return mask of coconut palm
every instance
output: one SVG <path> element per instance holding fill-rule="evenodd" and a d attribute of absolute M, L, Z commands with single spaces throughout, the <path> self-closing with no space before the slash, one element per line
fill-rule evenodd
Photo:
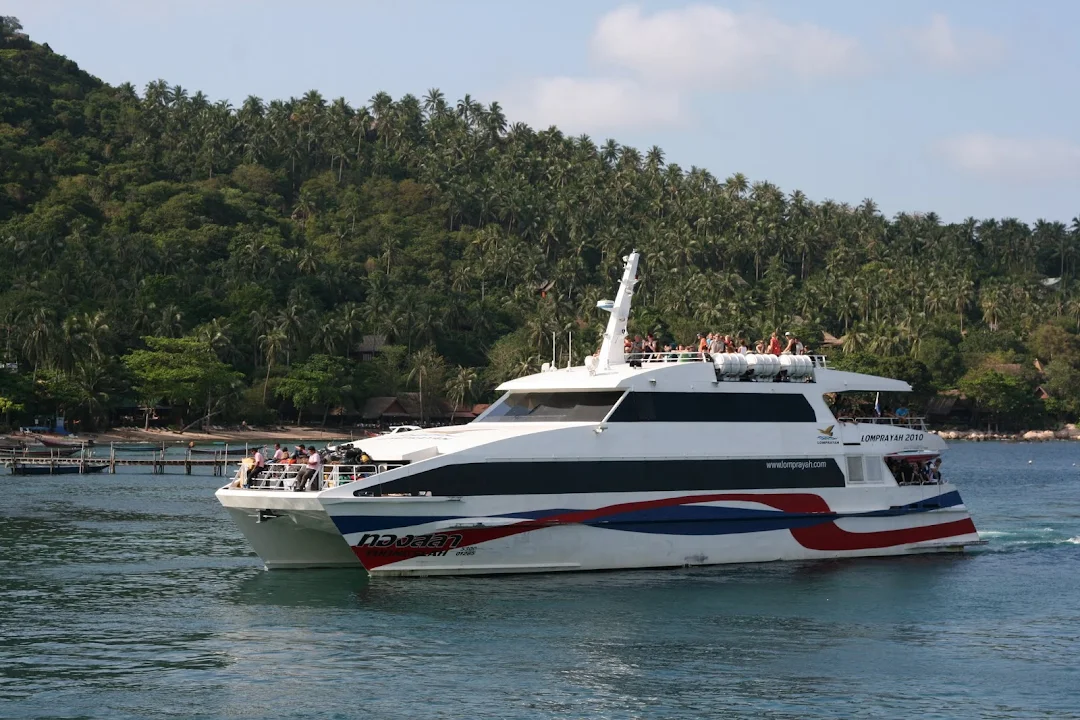
<path fill-rule="evenodd" d="M 447 377 L 445 391 L 453 406 L 451 419 L 452 423 L 458 409 L 463 404 L 464 400 L 470 393 L 478 375 L 475 369 L 459 366 Z"/>

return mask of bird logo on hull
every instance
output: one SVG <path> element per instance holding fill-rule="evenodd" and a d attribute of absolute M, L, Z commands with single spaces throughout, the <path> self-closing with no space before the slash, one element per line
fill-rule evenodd
<path fill-rule="evenodd" d="M 839 444 L 839 439 L 833 436 L 835 425 L 830 425 L 826 427 L 818 429 L 819 434 L 817 438 L 817 444 Z"/>

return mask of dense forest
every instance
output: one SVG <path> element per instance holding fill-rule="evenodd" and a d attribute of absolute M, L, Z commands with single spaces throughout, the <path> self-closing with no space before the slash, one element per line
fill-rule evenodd
<path fill-rule="evenodd" d="M 202 415 L 254 424 L 323 416 L 330 407 L 357 408 L 369 397 L 423 388 L 456 404 L 485 400 L 500 381 L 535 369 L 555 351 L 561 365 L 595 350 L 604 320 L 595 303 L 615 291 L 623 255 L 635 247 L 644 253 L 631 329 L 687 343 L 701 330 L 758 338 L 789 329 L 841 366 L 908 378 L 923 398 L 950 390 L 975 402 L 983 420 L 1017 428 L 1074 421 L 1080 411 L 1080 219 L 1026 223 L 1010 218 L 945 223 L 932 212 L 884 217 L 874 202 L 817 201 L 735 173 L 721 180 L 701 168 L 666 163 L 661 148 L 639 149 L 510 122 L 497 103 L 446 99 L 438 89 L 395 99 L 379 91 L 363 106 L 311 92 L 282 101 L 248 97 L 238 108 L 162 80 L 144 87 L 106 85 L 24 34 L 16 18 L 0 18 L 0 264 L 0 305 L 6 372 L 0 372 L 0 410 L 12 426 L 60 410 L 89 430 L 117 421 L 117 408 L 169 404 L 188 420 Z M 360 363 L 361 343 L 375 334 L 389 343 L 375 359 Z"/>

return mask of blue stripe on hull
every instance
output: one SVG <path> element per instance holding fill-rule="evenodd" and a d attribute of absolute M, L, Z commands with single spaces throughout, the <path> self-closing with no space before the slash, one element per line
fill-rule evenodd
<path fill-rule="evenodd" d="M 708 505 L 674 505 L 609 515 L 584 524 L 594 527 L 630 532 L 677 535 L 712 535 L 762 532 L 808 527 L 844 517 L 884 517 L 911 514 L 960 505 L 962 501 L 957 491 L 947 493 L 904 505 L 881 510 L 847 514 L 825 513 L 804 514 L 779 511 Z M 348 515 L 331 517 L 339 531 L 345 535 L 411 527 L 436 522 L 466 519 L 468 516 L 439 516 Z M 541 521 L 545 518 L 577 511 L 566 509 L 545 509 L 489 516 L 493 518 L 516 518 Z"/>

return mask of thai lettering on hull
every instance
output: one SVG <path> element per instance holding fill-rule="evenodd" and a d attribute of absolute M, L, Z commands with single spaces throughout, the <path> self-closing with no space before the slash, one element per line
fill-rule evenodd
<path fill-rule="evenodd" d="M 462 541 L 462 535 L 441 533 L 414 535 L 402 535 L 378 533 L 368 533 L 363 535 L 357 543 L 355 548 L 371 548 L 369 554 L 377 556 L 402 556 L 431 555 L 435 556 L 444 555 L 450 550 L 458 547 Z"/>

